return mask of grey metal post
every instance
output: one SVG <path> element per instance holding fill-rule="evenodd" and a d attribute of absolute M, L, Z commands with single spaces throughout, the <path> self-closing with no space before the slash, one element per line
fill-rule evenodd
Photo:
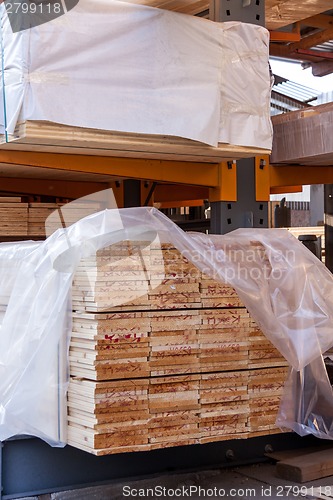
<path fill-rule="evenodd" d="M 211 233 L 218 234 L 223 234 L 241 227 L 268 227 L 268 202 L 257 202 L 255 194 L 255 159 L 244 159 L 237 161 L 237 189 L 238 201 L 233 203 L 229 202 L 215 202 L 211 203 Z M 250 23 L 264 26 L 265 22 L 265 0 L 211 0 L 210 5 L 210 19 L 217 22 L 238 21 Z"/>
<path fill-rule="evenodd" d="M 321 185 L 314 185 L 310 186 L 310 226 L 316 226 L 322 222 L 324 217 L 324 185 L 320 184 Z"/>
<path fill-rule="evenodd" d="M 265 26 L 265 0 L 210 0 L 210 19 L 217 22 L 238 21 Z"/>
<path fill-rule="evenodd" d="M 128 180 L 124 180 L 124 206 L 125 208 L 136 207 L 140 207 L 141 205 L 141 182 L 140 180 L 132 179 L 126 179 Z"/>
<path fill-rule="evenodd" d="M 211 203 L 211 228 L 210 232 L 214 234 L 224 234 L 239 228 L 249 228 L 253 227 L 260 228 L 264 228 L 268 227 L 268 202 L 257 202 L 255 195 L 255 160 L 252 158 L 237 161 L 237 202 L 215 202 Z"/>

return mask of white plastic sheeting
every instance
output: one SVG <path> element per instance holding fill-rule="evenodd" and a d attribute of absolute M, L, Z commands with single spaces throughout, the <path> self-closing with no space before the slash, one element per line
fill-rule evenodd
<path fill-rule="evenodd" d="M 306 248 L 285 230 L 242 229 L 220 237 L 185 233 L 158 210 L 149 207 L 115 210 L 107 210 L 88 216 L 66 229 L 58 230 L 41 244 L 0 245 L 1 272 L 0 281 L 2 285 L 10 278 L 10 294 L 0 333 L 0 441 L 19 433 L 39 436 L 53 445 L 60 445 L 66 441 L 64 408 L 67 383 L 65 374 L 67 341 L 70 328 L 69 300 L 72 280 L 77 265 L 81 258 L 94 255 L 97 250 L 123 240 L 150 242 L 170 242 L 200 269 L 212 277 L 233 286 L 265 334 L 281 352 L 292 366 L 278 423 L 304 434 L 313 433 L 320 437 L 333 438 L 333 404 L 332 391 L 321 356 L 333 343 L 333 277 L 321 262 Z M 15 280 L 12 271 L 15 267 Z"/>
<path fill-rule="evenodd" d="M 270 78 L 268 61 L 269 33 L 264 27 L 236 22 L 217 23 L 191 16 L 114 0 L 81 0 L 75 8 L 62 17 L 28 30 L 13 34 L 3 5 L 1 6 L 2 20 L 2 76 L 1 80 L 5 114 L 0 131 L 4 140 L 11 140 L 17 124 L 28 120 L 41 120 L 72 126 L 142 134 L 155 134 L 183 137 L 216 146 L 219 142 L 270 149 L 272 142 L 272 129 L 270 119 Z"/>

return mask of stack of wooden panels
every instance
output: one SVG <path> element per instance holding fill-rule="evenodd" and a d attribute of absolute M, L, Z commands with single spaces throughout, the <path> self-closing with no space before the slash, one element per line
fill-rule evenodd
<path fill-rule="evenodd" d="M 73 308 L 80 311 L 99 312 L 108 311 L 117 308 L 117 310 L 172 309 L 195 308 L 201 307 L 201 299 L 199 289 L 200 278 L 201 274 L 196 267 L 180 256 L 179 252 L 169 245 L 155 246 L 147 242 L 133 243 L 125 242 L 100 251 L 95 257 L 83 260 L 78 268 L 74 279 L 72 292 Z"/>
<path fill-rule="evenodd" d="M 64 227 L 68 227 L 82 218 L 99 211 L 103 208 L 100 203 L 95 202 L 63 204 L 57 203 L 39 203 L 35 202 L 27 203 L 22 203 L 20 197 L 0 197 L 0 236 L 20 236 L 25 240 L 27 236 L 34 237 L 40 237 L 44 238 L 48 236 L 58 229 Z"/>
<path fill-rule="evenodd" d="M 276 433 L 276 429 L 275 422 L 283 390 L 284 382 L 286 379 L 288 371 L 288 367 L 284 366 L 260 369 L 249 371 L 248 388 L 250 411 L 248 426 L 252 436 L 263 435 L 271 433 Z"/>
<path fill-rule="evenodd" d="M 238 438 L 244 438 L 248 437 L 249 430 L 248 425 L 248 420 L 250 408 L 249 405 L 248 384 L 249 370 L 238 371 L 208 374 L 202 374 L 200 382 L 200 421 L 199 425 L 200 435 L 200 443 L 203 444 L 215 441 Z"/>
<path fill-rule="evenodd" d="M 74 223 L 90 214 L 95 213 L 101 210 L 101 205 L 98 203 L 72 203 L 67 205 L 56 203 L 37 203 L 35 202 L 28 205 L 28 235 L 47 237 L 59 228 L 68 227 Z"/>
<path fill-rule="evenodd" d="M 73 330 L 70 347 L 69 436 L 69 444 L 99 454 L 152 449 L 183 444 L 203 443 L 237 437 L 246 437 L 262 431 L 273 432 L 273 424 L 277 409 L 278 394 L 273 392 L 274 400 L 269 400 L 267 416 L 262 405 L 257 408 L 265 418 L 260 419 L 254 402 L 255 387 L 265 395 L 267 379 L 259 368 L 266 369 L 273 366 L 277 381 L 282 387 L 285 377 L 286 362 L 253 322 L 234 289 L 215 281 L 202 273 L 170 245 L 154 246 L 148 242 L 138 243 L 124 242 L 97 252 L 96 256 L 81 263 L 73 283 Z M 116 437 L 119 431 L 103 420 L 107 418 L 112 421 L 113 408 L 121 401 L 123 416 L 117 409 L 114 423 L 120 418 L 124 429 L 137 417 L 128 414 L 128 403 L 133 396 L 129 391 L 126 402 L 114 395 L 114 387 L 129 387 L 138 382 L 147 383 L 146 406 L 142 415 L 142 396 L 140 392 L 140 426 L 138 437 L 143 441 L 120 445 L 122 436 Z M 80 407 L 77 395 L 85 403 Z M 110 446 L 112 431 L 115 444 Z M 103 393 L 102 406 L 99 394 Z M 139 395 L 135 392 L 134 402 Z"/>
<path fill-rule="evenodd" d="M 147 423 L 149 419 L 148 396 L 149 379 L 117 380 L 96 383 L 88 380 L 72 379 L 70 382 L 68 394 L 68 441 L 71 445 L 87 451 L 96 450 L 96 454 L 104 454 L 102 450 L 111 450 L 115 453 L 144 450 L 148 442 L 148 428 Z"/>
<path fill-rule="evenodd" d="M 216 163 L 238 159 L 270 154 L 271 150 L 255 147 L 250 147 L 224 143 L 219 143 L 218 148 L 196 141 L 173 136 L 138 134 L 109 131 L 62 125 L 57 123 L 34 121 L 27 121 L 17 126 L 13 136 L 16 140 L 0 146 L 10 150 L 39 151 L 63 153 L 136 158 L 146 158 L 194 162 L 203 162 Z"/>
<path fill-rule="evenodd" d="M 283 367 L 278 369 L 251 370 L 197 374 L 105 381 L 100 382 L 71 377 L 68 395 L 68 444 L 98 455 L 111 454 L 132 451 L 144 451 L 167 447 L 206 443 L 238 438 L 245 438 L 279 432 L 274 425 L 287 368 Z"/>
<path fill-rule="evenodd" d="M 173 310 L 157 311 L 133 311 L 102 313 L 73 313 L 73 330 L 70 348 L 71 375 L 97 380 L 147 376 L 157 376 L 187 373 L 223 371 L 252 367 L 263 366 L 271 360 L 278 366 L 286 362 L 282 358 L 256 327 L 250 327 L 250 316 L 245 308 L 237 309 L 210 309 L 178 311 Z M 253 350 L 252 359 L 249 353 Z"/>
<path fill-rule="evenodd" d="M 0 202 L 0 236 L 21 236 L 25 237 L 28 233 L 28 203 L 8 202 Z"/>
<path fill-rule="evenodd" d="M 58 212 L 60 205 L 56 203 L 38 203 L 29 203 L 28 208 L 28 236 L 45 236 L 45 225 L 47 218 L 53 214 Z"/>

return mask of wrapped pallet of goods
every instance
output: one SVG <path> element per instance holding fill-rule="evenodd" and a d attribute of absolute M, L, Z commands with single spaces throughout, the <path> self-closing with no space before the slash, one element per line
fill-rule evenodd
<path fill-rule="evenodd" d="M 123 401 L 123 413 L 118 407 L 112 417 L 114 405 L 123 400 L 124 390 L 117 393 L 111 389 L 123 380 L 123 387 L 134 387 L 139 381 L 148 383 L 145 398 L 140 391 L 140 412 L 142 400 L 146 401 L 146 418 L 139 424 L 146 432 L 139 433 L 142 438 L 141 443 L 134 441 L 124 447 L 123 451 L 145 450 L 190 444 L 206 443 L 225 439 L 250 437 L 259 432 L 279 431 L 274 425 L 277 414 L 279 399 L 287 371 L 287 362 L 258 328 L 234 289 L 215 280 L 204 274 L 171 244 L 157 244 L 127 241 L 104 248 L 95 257 L 81 260 L 73 280 L 73 330 L 70 346 L 70 389 L 68 399 L 69 414 L 68 443 L 96 454 L 119 453 L 119 441 L 124 437 L 125 427 L 133 436 L 132 420 L 136 417 L 133 411 L 126 417 L 128 406 Z M 258 370 L 255 384 L 251 368 L 268 368 L 274 366 L 280 368 L 272 375 L 277 386 L 274 396 L 274 408 L 266 408 L 257 401 L 271 402 L 270 398 L 260 399 L 267 384 L 265 370 Z M 101 406 L 99 397 L 104 387 L 110 387 L 110 394 L 103 393 L 104 415 L 114 422 L 124 414 L 122 423 L 114 427 L 96 424 Z M 76 393 L 78 387 L 82 404 L 79 409 Z M 127 404 L 135 398 L 132 392 L 128 395 Z M 93 399 L 91 387 L 96 391 Z M 84 387 L 90 387 L 85 395 Z M 253 249 L 259 245 L 254 241 Z"/>
<path fill-rule="evenodd" d="M 279 432 L 277 426 L 330 439 L 333 434 L 329 421 L 333 404 L 331 390 L 322 355 L 332 347 L 332 276 L 319 260 L 285 230 L 239 230 L 224 236 L 186 234 L 155 208 L 134 208 L 94 213 L 67 228 L 56 231 L 43 243 L 0 244 L 0 281 L 3 292 L 3 312 L 0 341 L 0 440 L 19 434 L 38 436 L 54 446 L 68 444 L 97 455 L 150 450 L 175 446 L 201 444 L 235 438 L 247 438 Z M 115 283 L 124 289 L 115 293 Z"/>
<path fill-rule="evenodd" d="M 93 5 L 87 0 L 81 1 L 63 17 L 20 31 L 18 26 L 12 32 L 12 16 L 7 17 L 5 4 L 1 6 L 2 20 L 2 66 L 3 76 L 0 81 L 1 91 L 4 96 L 0 132 L 4 148 L 28 151 L 44 151 L 107 156 L 214 162 L 270 153 L 272 141 L 272 129 L 270 119 L 270 77 L 268 59 L 269 32 L 263 27 L 238 22 L 218 23 L 196 17 L 116 0 L 96 0 Z"/>

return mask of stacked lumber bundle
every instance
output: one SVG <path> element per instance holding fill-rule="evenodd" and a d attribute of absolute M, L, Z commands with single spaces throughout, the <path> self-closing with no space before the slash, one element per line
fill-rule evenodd
<path fill-rule="evenodd" d="M 100 251 L 96 256 L 82 261 L 78 268 L 73 284 L 72 297 L 74 310 L 97 312 L 109 311 L 115 308 L 119 310 L 130 310 L 196 308 L 201 307 L 199 287 L 200 273 L 196 267 L 184 258 L 180 258 L 179 252 L 169 245 L 155 246 L 147 242 L 134 243 L 124 242 Z"/>
<path fill-rule="evenodd" d="M 259 368 L 267 366 L 274 367 L 281 367 L 281 355 L 279 351 L 273 345 L 263 334 L 258 328 L 255 322 L 251 321 L 251 330 L 249 336 L 249 345 L 248 368 Z"/>
<path fill-rule="evenodd" d="M 158 135 L 126 133 L 82 127 L 70 126 L 43 121 L 32 121 L 28 120 L 17 126 L 14 133 L 15 141 L 0 145 L 0 148 L 6 148 L 12 150 L 35 151 L 37 146 L 39 151 L 57 153 L 84 154 L 94 156 L 106 156 L 128 158 L 140 158 L 177 161 L 217 163 L 236 159 L 253 157 L 257 155 L 269 155 L 272 150 L 265 147 L 233 144 L 219 141 L 217 147 L 208 145 L 197 141 L 171 135 Z"/>
<path fill-rule="evenodd" d="M 200 444 L 236 438 L 244 438 L 248 437 L 248 427 L 249 405 L 248 384 L 249 370 L 240 371 L 208 374 L 202 374 L 200 382 L 200 408 L 199 439 Z"/>
<path fill-rule="evenodd" d="M 285 365 L 280 367 L 249 370 L 248 389 L 250 412 L 248 424 L 251 436 L 264 435 L 277 432 L 275 422 L 283 390 L 284 382 L 286 380 L 288 369 Z M 272 366 L 268 364 L 265 366 Z"/>
<path fill-rule="evenodd" d="M 68 441 L 71 445 L 87 451 L 99 450 L 97 454 L 104 454 L 102 450 L 110 448 L 115 453 L 130 451 L 144 450 L 148 442 L 148 431 L 147 422 L 149 418 L 148 401 L 148 393 L 149 379 L 118 380 L 95 383 L 89 380 L 71 379 L 68 394 Z"/>
<path fill-rule="evenodd" d="M 9 197 L 7 201 L 0 201 L 0 236 L 26 236 L 28 232 L 28 204 L 24 203 L 12 202 Z"/>
<path fill-rule="evenodd" d="M 82 218 L 99 211 L 103 208 L 99 202 L 93 202 L 64 204 L 58 203 L 39 203 L 37 202 L 23 203 L 20 197 L 0 197 L 0 237 L 15 236 L 20 236 L 24 239 L 28 236 L 33 238 L 38 237 L 44 238 L 48 236 L 58 229 L 64 227 L 68 227 Z"/>
<path fill-rule="evenodd" d="M 68 441 L 70 445 L 97 455 L 113 454 L 131 451 L 144 451 L 167 447 L 206 443 L 238 438 L 246 438 L 278 432 L 274 424 L 286 374 L 288 368 L 282 367 L 278 369 L 251 370 L 170 376 L 120 380 L 103 381 L 99 382 L 72 377 L 70 381 L 68 396 Z"/>
<path fill-rule="evenodd" d="M 98 203 L 71 203 L 66 205 L 58 203 L 37 203 L 36 202 L 28 204 L 28 236 L 38 236 L 47 237 L 59 228 L 68 227 L 86 216 L 101 210 L 101 205 Z"/>
<path fill-rule="evenodd" d="M 210 309 L 178 311 L 171 310 L 159 311 L 134 311 L 102 313 L 73 313 L 73 330 L 70 350 L 71 372 L 73 376 L 83 377 L 93 380 L 100 380 L 131 377 L 171 375 L 175 374 L 234 370 L 265 365 L 272 357 L 277 366 L 285 363 L 272 346 L 258 329 L 251 331 L 249 314 L 245 308 L 237 309 Z M 264 344 L 254 351 L 252 360 L 249 352 L 254 342 Z"/>
<path fill-rule="evenodd" d="M 60 207 L 60 205 L 56 203 L 28 203 L 28 218 L 27 222 L 28 224 L 28 236 L 41 236 L 45 237 L 45 225 L 47 218 L 56 212 L 57 214 Z"/>
<path fill-rule="evenodd" d="M 70 388 L 68 396 L 69 444 L 98 455 L 131 451 L 146 450 L 179 445 L 206 443 L 225 439 L 244 438 L 261 433 L 278 432 L 274 425 L 279 399 L 286 374 L 286 362 L 258 328 L 234 289 L 203 274 L 171 245 L 154 246 L 148 242 L 123 242 L 99 251 L 96 255 L 81 262 L 73 281 L 73 329 L 70 347 Z M 254 251 L 262 252 L 257 243 L 253 242 Z"/>

